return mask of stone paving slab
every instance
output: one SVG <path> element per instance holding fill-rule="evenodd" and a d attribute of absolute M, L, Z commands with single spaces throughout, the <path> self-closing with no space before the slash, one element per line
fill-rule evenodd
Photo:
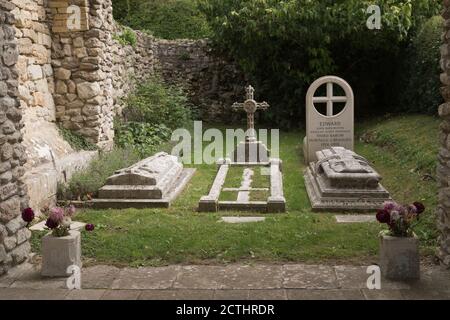
<path fill-rule="evenodd" d="M 288 300 L 364 300 L 364 296 L 360 290 L 341 290 L 337 289 L 327 290 L 319 290 L 315 289 L 311 290 L 291 289 L 286 289 Z"/>
<path fill-rule="evenodd" d="M 105 293 L 105 290 L 99 289 L 85 289 L 83 290 L 70 290 L 66 297 L 65 296 L 65 300 L 100 300 Z"/>
<path fill-rule="evenodd" d="M 104 294 L 101 298 L 101 300 L 137 300 L 141 294 L 141 290 L 106 290 Z"/>
<path fill-rule="evenodd" d="M 367 266 L 336 266 L 334 268 L 336 272 L 337 281 L 340 288 L 345 289 L 367 289 L 367 280 L 369 276 L 367 273 Z M 381 283 L 382 289 L 409 289 L 411 286 L 411 284 L 406 282 L 396 282 L 382 279 Z"/>
<path fill-rule="evenodd" d="M 104 266 L 98 265 L 100 266 L 96 266 L 85 268 L 83 268 L 82 273 L 82 289 L 112 289 L 113 283 L 120 275 L 120 269 L 112 266 Z"/>
<path fill-rule="evenodd" d="M 187 289 L 259 289 L 263 288 L 268 289 L 273 289 L 282 288 L 282 266 L 270 265 L 257 265 L 253 266 L 241 265 L 229 265 L 227 266 L 192 266 L 182 267 L 181 272 L 174 285 L 174 288 Z"/>
<path fill-rule="evenodd" d="M 132 268 L 126 268 L 121 270 L 117 278 L 113 282 L 112 289 L 137 289 L 141 290 L 150 289 L 171 289 L 178 275 L 180 268 L 179 266 L 169 266 L 167 267 L 145 268 L 134 269 Z"/>
<path fill-rule="evenodd" d="M 214 297 L 214 290 L 145 290 L 141 292 L 139 300 L 212 300 Z"/>
<path fill-rule="evenodd" d="M 18 288 L 2 288 L 0 291 L 0 300 L 62 300 L 66 297 L 69 292 L 68 290 L 58 289 L 40 289 Z"/>
<path fill-rule="evenodd" d="M 337 289 L 338 287 L 337 281 L 334 269 L 330 266 L 318 265 L 287 265 L 282 269 L 284 270 L 283 277 L 284 277 L 283 286 L 284 288 L 305 289 Z"/>
<path fill-rule="evenodd" d="M 212 299 L 221 300 L 225 299 L 240 300 L 282 300 L 286 299 L 305 300 L 317 299 L 352 300 L 366 299 L 371 300 L 400 300 L 441 299 L 450 300 L 450 270 L 445 270 L 438 267 L 423 267 L 421 280 L 409 283 L 401 282 L 394 282 L 382 279 L 382 290 L 368 290 L 365 284 L 369 275 L 366 273 L 367 267 L 355 266 L 303 265 L 302 264 L 282 265 L 257 264 L 253 265 L 234 264 L 221 266 L 173 266 L 153 268 L 151 267 L 135 269 L 131 268 L 120 269 L 112 266 L 97 266 L 84 268 L 82 272 L 82 282 L 83 290 L 65 290 L 65 278 L 54 279 L 41 277 L 39 266 L 26 263 L 11 270 L 6 276 L 0 277 L 0 299 L 35 299 L 39 300 L 58 299 L 85 300 L 128 300 L 147 299 L 162 300 L 166 299 L 191 300 Z"/>

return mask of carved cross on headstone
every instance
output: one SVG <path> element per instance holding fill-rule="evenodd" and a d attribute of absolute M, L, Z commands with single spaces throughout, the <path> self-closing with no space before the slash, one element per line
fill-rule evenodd
<path fill-rule="evenodd" d="M 246 88 L 246 101 L 243 103 L 234 103 L 232 108 L 236 110 L 239 109 L 243 109 L 247 114 L 247 139 L 255 139 L 256 136 L 255 131 L 255 123 L 254 118 L 256 110 L 266 110 L 271 106 L 267 102 L 257 103 L 254 99 L 254 94 L 255 90 L 251 85 Z"/>

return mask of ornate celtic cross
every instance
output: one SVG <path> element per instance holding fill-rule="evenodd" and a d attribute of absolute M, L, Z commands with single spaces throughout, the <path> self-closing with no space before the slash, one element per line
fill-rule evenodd
<path fill-rule="evenodd" d="M 255 123 L 254 118 L 256 110 L 266 110 L 271 106 L 267 102 L 257 103 L 254 99 L 254 94 L 255 90 L 251 85 L 246 88 L 246 101 L 243 103 L 234 103 L 232 106 L 233 110 L 242 109 L 247 113 L 247 137 L 249 140 L 253 140 L 256 138 L 255 129 Z"/>

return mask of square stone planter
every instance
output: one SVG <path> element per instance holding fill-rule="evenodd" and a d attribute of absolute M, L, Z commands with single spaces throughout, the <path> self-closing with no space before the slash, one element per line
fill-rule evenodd
<path fill-rule="evenodd" d="M 75 265 L 81 268 L 81 236 L 79 231 L 70 230 L 70 235 L 63 237 L 54 237 L 50 233 L 43 237 L 42 242 L 42 266 L 41 275 L 48 277 L 65 277 L 71 275 L 67 273 L 67 268 L 72 265 Z"/>
<path fill-rule="evenodd" d="M 419 245 L 419 239 L 414 234 L 414 237 L 396 237 L 385 235 L 380 235 L 380 266 L 382 275 L 386 278 L 392 280 L 415 280 L 420 278 L 420 268 Z"/>

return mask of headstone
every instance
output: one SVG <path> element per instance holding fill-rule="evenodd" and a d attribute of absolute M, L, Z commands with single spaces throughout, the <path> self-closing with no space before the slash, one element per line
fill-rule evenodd
<path fill-rule="evenodd" d="M 343 147 L 350 150 L 354 150 L 354 96 L 351 86 L 344 80 L 334 76 L 326 76 L 315 81 L 310 87 L 307 93 L 306 102 L 306 136 L 304 142 L 304 155 L 306 164 L 317 160 L 316 156 L 316 152 L 328 148 L 338 146 Z M 317 90 L 324 85 L 326 86 L 326 96 L 315 96 Z M 317 104 L 326 104 L 326 112 L 322 113 L 317 109 Z M 337 113 L 336 103 L 345 103 L 344 109 Z M 336 86 L 339 86 L 345 94 L 340 96 L 334 94 L 336 91 Z"/>
<path fill-rule="evenodd" d="M 128 168 L 117 171 L 115 174 L 107 179 L 106 185 L 99 190 L 99 199 L 93 200 L 95 207 L 102 207 L 125 208 L 128 207 L 168 207 L 173 199 L 179 194 L 190 179 L 195 171 L 195 169 L 183 169 L 183 165 L 179 162 L 177 157 L 162 152 L 143 160 Z"/>
<path fill-rule="evenodd" d="M 251 86 L 246 87 L 246 99 L 244 103 L 234 103 L 232 107 L 235 110 L 244 110 L 247 114 L 247 128 L 245 141 L 241 142 L 231 156 L 231 158 L 234 162 L 241 163 L 261 163 L 259 162 L 267 163 L 269 160 L 269 151 L 265 145 L 260 141 L 257 141 L 255 129 L 255 120 L 254 120 L 256 111 L 261 110 L 266 110 L 271 106 L 266 102 L 259 103 L 255 101 L 254 96 L 255 89 Z"/>
<path fill-rule="evenodd" d="M 358 211 L 375 210 L 381 208 L 384 202 L 392 200 L 389 193 L 380 183 L 381 177 L 372 167 L 367 160 L 350 150 L 340 147 L 333 147 L 330 149 L 326 149 L 316 152 L 317 162 L 311 162 L 306 170 L 305 177 L 305 184 L 311 203 L 313 210 L 348 211 Z"/>

